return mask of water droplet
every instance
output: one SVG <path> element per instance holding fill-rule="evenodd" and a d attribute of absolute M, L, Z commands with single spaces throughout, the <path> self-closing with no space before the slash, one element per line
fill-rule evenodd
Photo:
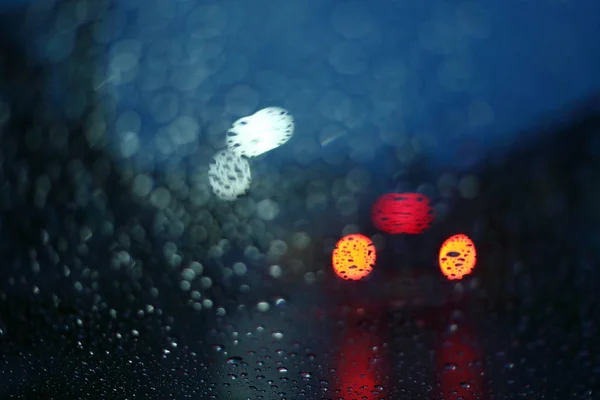
<path fill-rule="evenodd" d="M 232 365 L 236 365 L 242 362 L 244 360 L 240 357 L 234 356 L 233 357 L 229 357 L 226 361 L 227 364 Z"/>
<path fill-rule="evenodd" d="M 287 303 L 287 302 L 284 298 L 280 297 L 279 297 L 275 299 L 275 305 L 278 307 L 282 307 L 286 305 Z"/>
<path fill-rule="evenodd" d="M 262 312 L 267 312 L 270 308 L 270 307 L 269 303 L 265 302 L 259 302 L 257 305 L 257 309 Z"/>
<path fill-rule="evenodd" d="M 282 332 L 280 331 L 275 331 L 272 333 L 272 337 L 277 340 L 281 340 L 283 337 L 284 336 Z"/>
<path fill-rule="evenodd" d="M 214 351 L 220 352 L 225 350 L 225 346 L 218 344 L 214 344 L 212 347 Z"/>

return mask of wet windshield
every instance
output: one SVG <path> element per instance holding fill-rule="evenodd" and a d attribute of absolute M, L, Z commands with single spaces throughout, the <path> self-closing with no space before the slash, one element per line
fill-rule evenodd
<path fill-rule="evenodd" d="M 8 399 L 393 399 L 596 399 L 599 386 L 598 301 L 600 242 L 597 181 L 600 177 L 600 8 L 595 1 L 526 0 L 510 2 L 381 0 L 118 0 L 0 0 L 0 397 Z"/>

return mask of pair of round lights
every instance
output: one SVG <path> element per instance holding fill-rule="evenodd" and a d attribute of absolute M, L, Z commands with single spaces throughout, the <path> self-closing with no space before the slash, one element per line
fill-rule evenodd
<path fill-rule="evenodd" d="M 428 197 L 418 193 L 387 193 L 378 198 L 371 208 L 371 216 L 374 226 L 381 231 L 391 234 L 420 234 L 429 227 L 434 218 L 434 212 Z M 360 234 L 352 234 L 344 237 L 337 243 L 332 255 L 333 268 L 336 274 L 345 280 L 359 280 L 370 274 L 376 261 L 376 249 L 370 238 Z M 473 271 L 476 261 L 476 254 L 475 245 L 469 237 L 463 234 L 457 234 L 447 239 L 440 248 L 438 259 L 441 272 L 450 280 L 459 279 Z"/>
<path fill-rule="evenodd" d="M 209 165 L 208 175 L 209 183 L 214 193 L 220 200 L 233 201 L 248 191 L 252 183 L 252 177 L 249 159 L 258 156 L 275 149 L 288 142 L 294 133 L 294 120 L 292 116 L 287 110 L 277 107 L 269 107 L 258 111 L 252 115 L 241 118 L 234 122 L 226 135 L 227 148 L 216 153 Z"/>
<path fill-rule="evenodd" d="M 332 261 L 334 272 L 340 277 L 346 280 L 359 280 L 370 274 L 376 262 L 376 249 L 371 239 L 361 234 L 350 234 L 339 240 L 332 254 Z M 450 237 L 441 245 L 438 256 L 439 266 L 442 273 L 450 280 L 462 279 L 466 275 L 472 272 L 476 263 L 476 251 L 474 243 L 467 235 L 458 234 Z"/>

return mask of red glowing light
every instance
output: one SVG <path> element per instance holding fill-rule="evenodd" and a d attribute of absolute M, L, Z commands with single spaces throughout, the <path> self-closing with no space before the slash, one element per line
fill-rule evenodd
<path fill-rule="evenodd" d="M 372 221 L 376 228 L 387 233 L 394 234 L 406 233 L 407 234 L 419 234 L 428 228 L 434 218 L 433 208 L 430 205 L 430 199 L 421 194 L 415 193 L 389 193 L 381 196 L 373 205 L 371 211 Z"/>
<path fill-rule="evenodd" d="M 441 246 L 439 254 L 439 264 L 442 272 L 449 280 L 462 279 L 464 275 L 471 273 L 475 266 L 476 262 L 476 250 L 473 241 L 467 236 L 463 234 L 457 234 L 447 239 Z"/>
<path fill-rule="evenodd" d="M 342 278 L 348 280 L 359 280 L 366 276 L 371 272 L 376 259 L 376 251 L 373 242 L 366 236 L 359 234 L 352 234 L 344 237 L 338 241 L 332 255 L 332 262 L 335 273 Z"/>

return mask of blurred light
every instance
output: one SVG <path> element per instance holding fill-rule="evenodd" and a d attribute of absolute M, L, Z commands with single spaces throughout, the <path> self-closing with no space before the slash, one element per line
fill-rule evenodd
<path fill-rule="evenodd" d="M 373 205 L 371 211 L 372 221 L 376 228 L 387 233 L 394 234 L 406 233 L 407 234 L 419 234 L 428 228 L 434 218 L 433 208 L 431 207 L 429 198 L 421 194 L 415 193 L 389 193 L 381 196 Z"/>
<path fill-rule="evenodd" d="M 277 107 L 271 107 L 260 110 L 252 115 L 240 119 L 234 122 L 233 125 L 227 133 L 227 145 L 230 150 L 240 156 L 255 157 L 278 147 L 285 143 L 292 137 L 294 130 L 294 121 L 292 116 L 287 110 Z"/>
<path fill-rule="evenodd" d="M 229 201 L 235 200 L 239 196 L 245 193 L 249 188 L 252 180 L 250 167 L 248 160 L 228 150 L 222 150 L 215 154 L 212 161 L 209 166 L 209 183 L 215 194 L 219 199 Z"/>
<path fill-rule="evenodd" d="M 359 280 L 370 274 L 375 263 L 376 259 L 376 249 L 370 238 L 360 234 L 351 234 L 344 237 L 338 241 L 332 255 L 333 269 L 338 276 L 346 280 Z"/>
<path fill-rule="evenodd" d="M 475 266 L 476 262 L 476 250 L 473 241 L 467 236 L 463 234 L 458 234 L 448 238 L 442 245 L 439 254 L 439 264 L 442 272 L 449 280 L 462 279 L 464 275 L 471 273 Z"/>

